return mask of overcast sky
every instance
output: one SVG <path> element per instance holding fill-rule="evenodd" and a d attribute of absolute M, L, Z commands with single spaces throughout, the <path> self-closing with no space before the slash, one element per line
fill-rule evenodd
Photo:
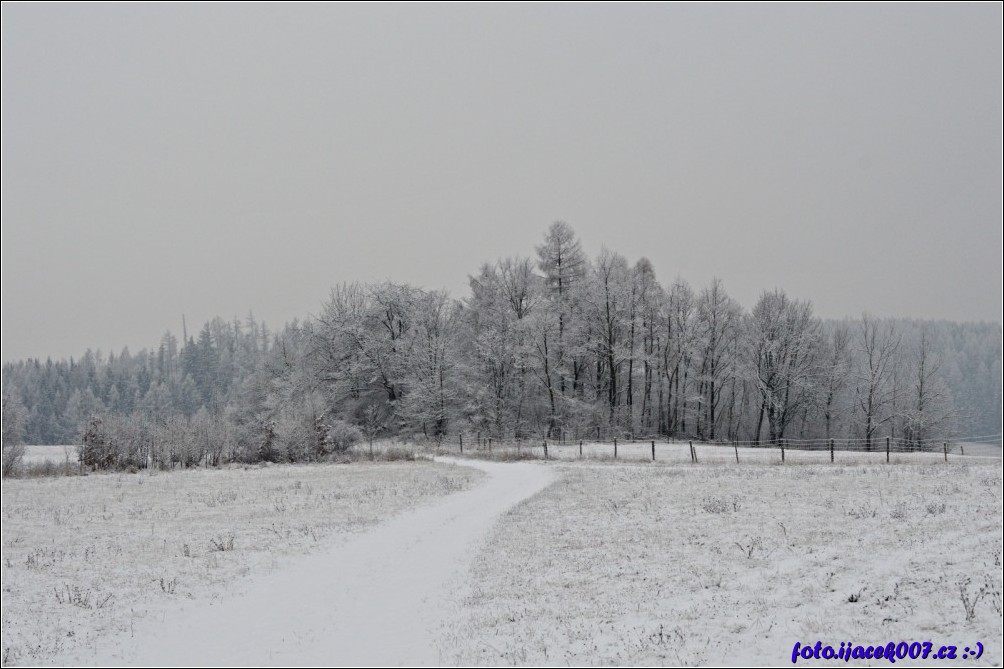
<path fill-rule="evenodd" d="M 812 301 L 821 317 L 874 314 L 1000 322 L 1002 297 L 1002 4 L 746 6 L 728 5 L 384 6 L 2 4 L 2 358 L 78 356 L 87 349 L 150 348 L 168 327 L 180 335 L 183 313 L 191 331 L 213 316 L 242 317 L 252 310 L 272 326 L 316 312 L 332 284 L 389 279 L 466 295 L 468 275 L 500 256 L 530 253 L 554 219 L 569 221 L 592 256 L 604 245 L 634 260 L 647 255 L 665 285 L 679 275 L 698 288 L 717 275 L 748 309 L 762 290 L 777 287 Z"/>

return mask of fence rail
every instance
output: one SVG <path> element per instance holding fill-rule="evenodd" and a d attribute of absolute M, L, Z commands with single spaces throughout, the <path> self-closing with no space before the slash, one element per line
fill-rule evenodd
<path fill-rule="evenodd" d="M 745 462 L 810 463 L 913 462 L 964 461 L 959 458 L 1001 457 L 1001 435 L 984 435 L 964 438 L 910 439 L 887 437 L 869 439 L 782 439 L 771 441 L 707 441 L 667 438 L 590 440 L 507 439 L 464 434 L 441 439 L 435 442 L 440 450 L 459 454 L 504 459 L 535 458 L 553 460 L 597 459 L 602 460 L 653 461 L 672 463 L 741 463 Z"/>

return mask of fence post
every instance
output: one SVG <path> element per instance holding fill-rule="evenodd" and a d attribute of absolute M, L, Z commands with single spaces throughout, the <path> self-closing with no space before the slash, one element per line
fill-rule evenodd
<path fill-rule="evenodd" d="M 830 439 L 830 448 L 831 464 L 834 463 L 834 439 Z"/>
<path fill-rule="evenodd" d="M 889 463 L 890 459 L 890 438 L 888 435 L 886 438 L 886 448 L 887 464 Z"/>
<path fill-rule="evenodd" d="M 463 454 L 463 436 L 461 432 L 459 436 L 460 440 L 460 454 Z"/>
<path fill-rule="evenodd" d="M 944 449 L 944 457 L 946 463 L 948 461 L 947 442 L 947 441 L 943 443 Z"/>
<path fill-rule="evenodd" d="M 690 454 L 692 459 L 692 463 L 696 462 L 696 458 L 694 449 L 692 441 L 688 441 L 689 445 Z"/>
<path fill-rule="evenodd" d="M 548 447 L 547 442 L 545 439 L 543 443 L 544 453 L 544 459 L 547 460 L 548 458 Z"/>
<path fill-rule="evenodd" d="M 737 439 L 733 441 L 735 451 L 735 455 L 737 464 L 739 464 L 738 443 Z"/>
<path fill-rule="evenodd" d="M 691 447 L 693 454 L 693 460 L 696 465 L 698 461 L 698 460 L 696 452 L 696 447 L 693 446 L 692 441 L 691 443 Z"/>
<path fill-rule="evenodd" d="M 583 453 L 583 442 L 580 438 L 579 443 L 579 457 L 581 460 Z"/>
<path fill-rule="evenodd" d="M 614 448 L 614 459 L 617 459 L 618 455 L 618 446 L 617 439 L 615 436 L 613 440 Z"/>
<path fill-rule="evenodd" d="M 655 445 L 655 441 L 653 439 L 651 442 L 652 461 L 654 462 L 656 459 Z"/>
<path fill-rule="evenodd" d="M 492 437 L 489 436 L 488 439 L 488 448 L 489 454 L 492 450 Z"/>
<path fill-rule="evenodd" d="M 785 440 L 782 438 L 780 441 L 781 458 L 782 464 L 785 462 Z"/>

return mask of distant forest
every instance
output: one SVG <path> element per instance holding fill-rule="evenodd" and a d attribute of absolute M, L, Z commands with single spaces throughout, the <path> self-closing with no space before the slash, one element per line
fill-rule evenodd
<path fill-rule="evenodd" d="M 596 258 L 586 257 L 572 228 L 560 222 L 551 225 L 532 257 L 513 257 L 482 265 L 470 278 L 470 294 L 463 299 L 398 283 L 336 285 L 316 316 L 272 332 L 251 316 L 243 321 L 214 318 L 193 335 L 165 333 L 156 349 L 105 355 L 89 351 L 77 360 L 26 360 L 3 365 L 5 440 L 11 426 L 28 444 L 56 444 L 117 441 L 113 466 L 149 462 L 293 461 L 320 458 L 337 446 L 339 430 L 365 435 L 440 438 L 464 432 L 504 438 L 593 438 L 662 436 L 753 441 L 830 438 L 875 440 L 888 436 L 922 444 L 926 439 L 1001 433 L 1001 324 L 861 318 L 837 321 L 817 319 L 810 304 L 778 290 L 765 291 L 749 310 L 736 302 L 719 279 L 697 289 L 680 279 L 663 286 L 647 258 L 631 264 L 622 256 L 604 249 Z"/>

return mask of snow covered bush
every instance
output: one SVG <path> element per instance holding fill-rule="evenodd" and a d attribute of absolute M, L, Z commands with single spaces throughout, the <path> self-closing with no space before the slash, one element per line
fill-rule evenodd
<path fill-rule="evenodd" d="M 23 443 L 23 430 L 24 408 L 17 397 L 5 393 L 2 400 L 2 477 L 6 478 L 17 472 L 25 453 L 25 447 Z"/>
<path fill-rule="evenodd" d="M 333 452 L 343 452 L 347 450 L 362 439 L 363 435 L 360 429 L 354 425 L 340 419 L 336 419 L 328 425 L 327 436 L 327 443 Z"/>

